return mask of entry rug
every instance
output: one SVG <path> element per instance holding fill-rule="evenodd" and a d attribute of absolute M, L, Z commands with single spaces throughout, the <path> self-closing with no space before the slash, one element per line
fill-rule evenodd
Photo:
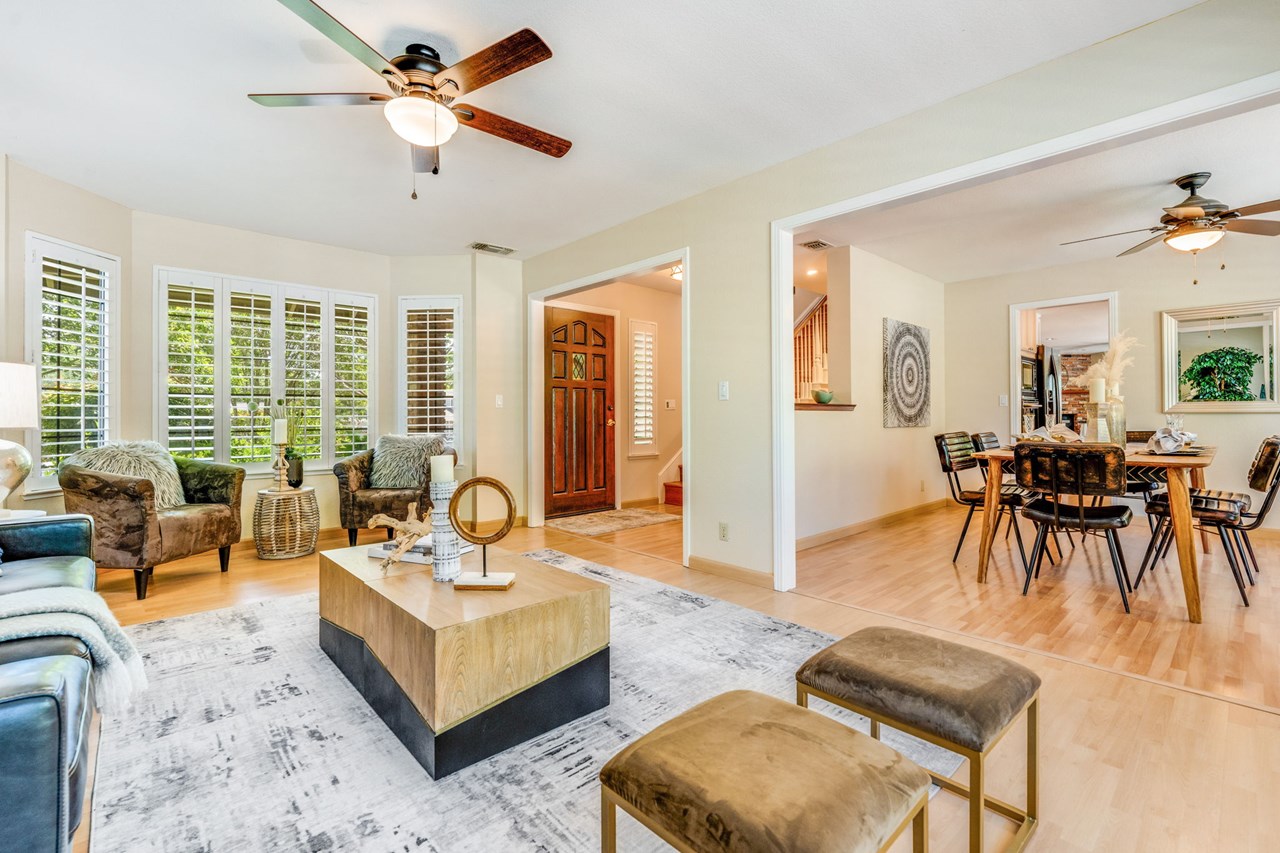
<path fill-rule="evenodd" d="M 682 516 L 659 511 L 637 508 L 613 510 L 549 519 L 544 522 L 546 527 L 585 537 L 598 536 L 625 530 L 666 523 L 680 521 Z"/>
<path fill-rule="evenodd" d="M 317 646 L 317 596 L 301 595 L 136 626 L 128 630 L 144 655 L 151 687 L 127 714 L 104 721 L 95 785 L 91 840 L 94 853 L 252 853 L 256 851 L 357 851 L 364 853 L 501 853 L 599 851 L 599 767 L 626 744 L 690 706 L 727 690 L 749 688 L 794 700 L 793 671 L 832 637 L 721 601 L 545 549 L 527 556 L 608 583 L 612 595 L 611 706 L 435 782 L 425 773 Z M 960 756 L 894 732 L 886 732 L 888 743 L 926 767 L 950 774 L 960 766 Z M 619 848 L 633 853 L 670 850 L 633 820 L 619 814 Z M 867 721 L 826 705 L 833 715 L 867 729 Z"/>

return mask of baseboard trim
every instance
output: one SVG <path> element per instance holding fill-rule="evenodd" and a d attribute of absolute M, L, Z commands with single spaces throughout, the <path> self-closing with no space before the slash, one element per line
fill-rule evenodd
<path fill-rule="evenodd" d="M 688 568 L 694 570 L 769 589 L 773 589 L 773 575 L 747 569 L 737 566 L 691 555 L 690 554 Z"/>
<path fill-rule="evenodd" d="M 621 509 L 627 509 L 658 505 L 661 501 L 656 497 L 623 501 L 621 504 Z"/>
<path fill-rule="evenodd" d="M 803 551 L 863 532 L 885 526 L 908 519 L 919 513 L 931 510 L 946 504 L 948 500 L 944 498 L 938 500 L 897 511 L 850 525 L 796 539 L 796 551 Z"/>

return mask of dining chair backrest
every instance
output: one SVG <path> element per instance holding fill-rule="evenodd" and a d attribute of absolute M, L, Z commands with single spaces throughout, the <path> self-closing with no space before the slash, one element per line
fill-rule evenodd
<path fill-rule="evenodd" d="M 1248 476 L 1249 486 L 1253 491 L 1266 492 L 1271 491 L 1280 475 L 1280 436 L 1271 436 L 1263 440 L 1251 465 Z"/>
<path fill-rule="evenodd" d="M 1126 441 L 1130 443 L 1147 443 L 1154 435 L 1156 431 L 1150 430 L 1128 430 L 1126 433 Z"/>
<path fill-rule="evenodd" d="M 993 432 L 979 432 L 971 435 L 972 444 L 977 451 L 984 451 L 997 449 L 1001 446 L 998 436 Z"/>
<path fill-rule="evenodd" d="M 949 475 L 955 474 L 959 471 L 978 467 L 978 460 L 973 457 L 974 445 L 970 434 L 959 431 L 935 435 L 940 464 L 943 471 Z"/>
<path fill-rule="evenodd" d="M 1068 495 L 1076 498 L 1081 527 L 1084 526 L 1085 498 L 1099 496 L 1122 496 L 1126 490 L 1125 449 L 1113 444 L 1064 444 L 1044 442 L 1020 442 L 1015 447 L 1015 466 L 1018 485 L 1051 497 L 1055 505 L 1055 522 L 1061 523 L 1057 517 L 1059 496 Z"/>

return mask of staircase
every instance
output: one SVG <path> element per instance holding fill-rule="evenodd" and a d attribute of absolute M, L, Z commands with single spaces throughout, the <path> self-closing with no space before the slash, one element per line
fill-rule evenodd
<path fill-rule="evenodd" d="M 677 481 L 667 482 L 663 484 L 663 503 L 667 505 L 676 506 L 683 506 L 683 465 L 678 465 L 678 477 Z"/>
<path fill-rule="evenodd" d="M 799 402 L 809 402 L 814 387 L 827 389 L 828 377 L 827 300 L 824 296 L 813 305 L 808 313 L 798 318 L 794 328 L 795 399 Z"/>

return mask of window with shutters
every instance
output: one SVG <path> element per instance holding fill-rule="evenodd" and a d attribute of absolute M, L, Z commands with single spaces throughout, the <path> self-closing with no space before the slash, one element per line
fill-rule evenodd
<path fill-rule="evenodd" d="M 33 453 L 36 469 L 27 490 L 57 489 L 57 468 L 65 458 L 81 448 L 101 445 L 112 436 L 112 295 L 119 279 L 119 259 L 34 234 L 27 234 L 27 286 L 28 360 L 38 366 L 39 426 Z"/>
<path fill-rule="evenodd" d="M 401 386 L 403 390 L 401 418 L 402 428 L 406 434 L 439 434 L 444 436 L 446 444 L 457 448 L 461 431 L 461 300 L 457 297 L 405 297 L 400 300 Z"/>
<path fill-rule="evenodd" d="M 167 383 L 160 401 L 160 439 L 177 454 L 237 464 L 252 472 L 268 472 L 276 450 L 271 443 L 271 408 L 276 401 L 283 400 L 290 420 L 290 447 L 314 468 L 328 467 L 334 461 L 371 447 L 373 383 L 371 337 L 375 300 L 372 296 L 159 268 L 160 299 L 166 307 L 162 329 Z"/>
<path fill-rule="evenodd" d="M 630 320 L 628 324 L 631 356 L 631 416 L 632 424 L 630 456 L 650 456 L 657 455 L 655 407 L 656 392 L 655 375 L 656 341 L 656 323 L 646 321 Z"/>

